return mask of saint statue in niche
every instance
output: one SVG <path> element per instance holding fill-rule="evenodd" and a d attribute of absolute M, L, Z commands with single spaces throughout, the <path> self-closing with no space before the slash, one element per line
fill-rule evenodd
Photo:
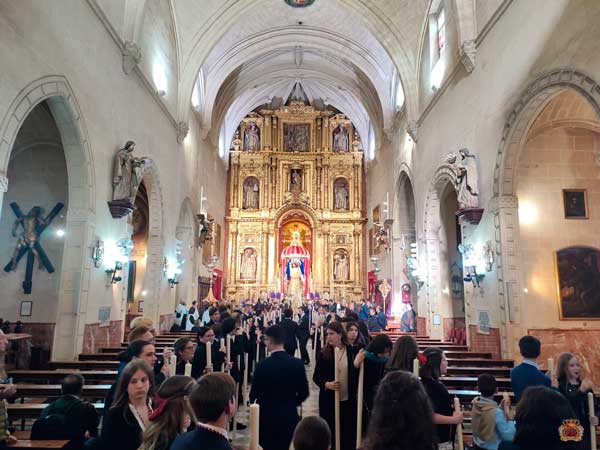
<path fill-rule="evenodd" d="M 244 131 L 244 150 L 249 151 L 256 151 L 260 150 L 260 131 L 255 122 L 247 125 Z"/>
<path fill-rule="evenodd" d="M 129 201 L 133 205 L 137 191 L 142 178 L 143 170 L 148 160 L 145 158 L 136 158 L 131 154 L 135 148 L 135 141 L 127 141 L 124 147 L 118 151 L 115 157 L 113 169 L 113 200 Z"/>
<path fill-rule="evenodd" d="M 243 187 L 243 201 L 242 205 L 243 209 L 259 209 L 259 185 L 258 180 L 254 177 L 249 177 L 245 179 Z"/>
<path fill-rule="evenodd" d="M 302 190 L 302 170 L 300 169 L 292 169 L 290 175 L 290 191 L 293 192 L 297 192 Z"/>
<path fill-rule="evenodd" d="M 334 209 L 341 210 L 349 210 L 349 195 L 348 182 L 342 178 L 338 178 L 334 183 Z"/>
<path fill-rule="evenodd" d="M 256 280 L 257 262 L 257 254 L 255 248 L 245 248 L 242 254 L 242 258 L 240 268 L 240 279 L 245 280 Z"/>
<path fill-rule="evenodd" d="M 347 281 L 349 278 L 349 259 L 346 250 L 342 249 L 337 249 L 333 257 L 334 261 L 334 271 L 333 275 L 335 281 Z"/>
<path fill-rule="evenodd" d="M 333 151 L 342 152 L 349 152 L 349 140 L 348 131 L 344 124 L 340 123 L 336 128 L 333 133 Z"/>
<path fill-rule="evenodd" d="M 460 209 L 479 208 L 478 195 L 478 178 L 476 161 L 476 157 L 470 153 L 468 149 L 465 148 L 458 151 L 462 161 L 456 165 L 456 175 L 455 186 L 457 190 L 457 197 Z M 456 164 L 456 156 L 452 154 L 447 157 L 447 162 L 451 164 Z"/>

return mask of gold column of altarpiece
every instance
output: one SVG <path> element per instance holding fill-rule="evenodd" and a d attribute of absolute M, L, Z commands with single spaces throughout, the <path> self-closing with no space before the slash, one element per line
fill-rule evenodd
<path fill-rule="evenodd" d="M 260 109 L 244 118 L 234 136 L 230 158 L 228 198 L 225 295 L 231 299 L 256 298 L 262 290 L 269 292 L 282 292 L 280 254 L 290 243 L 294 231 L 299 231 L 301 244 L 310 252 L 310 292 L 332 292 L 336 298 L 357 299 L 365 295 L 366 283 L 365 218 L 363 192 L 363 155 L 361 142 L 350 120 L 343 115 L 330 111 L 317 110 L 301 101 L 293 101 L 277 110 Z"/>

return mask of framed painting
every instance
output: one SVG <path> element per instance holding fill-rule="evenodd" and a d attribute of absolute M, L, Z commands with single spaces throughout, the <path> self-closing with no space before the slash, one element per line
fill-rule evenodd
<path fill-rule="evenodd" d="M 560 316 L 560 320 L 600 320 L 600 250 L 591 247 L 579 246 L 563 248 L 555 253 L 555 262 Z"/>
<path fill-rule="evenodd" d="M 308 123 L 283 123 L 283 152 L 308 152 L 311 148 L 311 125 Z"/>
<path fill-rule="evenodd" d="M 32 314 L 32 301 L 23 301 L 21 302 L 20 311 L 20 316 L 23 317 L 30 317 Z"/>
<path fill-rule="evenodd" d="M 563 191 L 564 219 L 588 219 L 589 217 L 587 207 L 587 191 L 583 189 L 564 189 Z"/>

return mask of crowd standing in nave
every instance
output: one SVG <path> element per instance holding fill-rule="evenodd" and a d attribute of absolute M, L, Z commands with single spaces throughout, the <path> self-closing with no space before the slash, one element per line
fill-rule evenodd
<path fill-rule="evenodd" d="M 141 450 L 230 449 L 230 431 L 247 427 L 235 418 L 245 398 L 243 388 L 248 376 L 249 400 L 260 405 L 259 437 L 262 450 L 287 449 L 293 441 L 296 450 L 327 449 L 342 450 L 357 449 L 357 419 L 362 417 L 361 450 L 457 449 L 457 428 L 465 419 L 443 382 L 449 363 L 443 350 L 432 346 L 421 353 L 413 335 L 401 335 L 394 343 L 386 332 L 371 332 L 369 322 L 378 316 L 369 303 L 308 302 L 297 309 L 297 315 L 285 304 L 263 301 L 243 303 L 239 309 L 225 303 L 200 305 L 190 313 L 183 301 L 176 307 L 181 319 L 195 315 L 195 334 L 178 338 L 172 347 L 157 355 L 153 322 L 139 317 L 131 323 L 127 347 L 119 356 L 118 374 L 105 399 L 105 412 L 98 436 L 99 417 L 92 406 L 81 399 L 85 381 L 79 374 L 68 375 L 62 383 L 61 396 L 45 409 L 31 431 L 43 437 L 68 436 L 71 448 Z M 559 355 L 557 369 L 545 374 L 537 367 L 542 343 L 533 336 L 524 336 L 519 342 L 523 362 L 511 370 L 511 385 L 517 403 L 515 412 L 507 395 L 497 404 L 498 387 L 495 377 L 486 373 L 478 377 L 479 394 L 471 403 L 473 449 L 497 450 L 590 449 L 589 435 L 598 424 L 596 409 L 589 411 L 588 393 L 594 390 L 588 373 L 584 375 L 578 357 L 571 352 Z M 306 371 L 313 350 L 316 357 L 311 380 L 319 389 L 318 405 L 320 418 L 302 417 L 299 409 L 310 394 Z M 561 442 L 565 419 L 579 421 L 583 438 L 576 442 Z M 6 427 L 5 400 L 0 401 L 0 442 L 11 442 Z M 14 396 L 12 384 L 1 384 L 0 398 Z M 339 398 L 339 437 L 336 430 L 336 403 Z M 0 344 L 6 347 L 6 338 L 1 334 Z M 357 386 L 363 369 L 362 387 Z"/>

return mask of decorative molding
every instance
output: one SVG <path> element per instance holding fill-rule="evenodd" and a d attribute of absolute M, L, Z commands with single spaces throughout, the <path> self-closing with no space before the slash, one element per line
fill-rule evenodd
<path fill-rule="evenodd" d="M 122 65 L 124 73 L 128 75 L 138 66 L 142 59 L 142 55 L 140 47 L 134 42 L 126 41 L 123 48 L 122 53 L 123 60 L 122 61 Z"/>
<path fill-rule="evenodd" d="M 416 143 L 418 140 L 418 129 L 419 127 L 417 122 L 415 121 L 409 121 L 406 126 L 406 131 L 414 142 Z"/>
<path fill-rule="evenodd" d="M 465 68 L 468 73 L 472 73 L 475 67 L 475 59 L 477 50 L 474 40 L 467 40 L 461 43 L 459 51 L 460 58 L 461 62 Z"/>
<path fill-rule="evenodd" d="M 189 124 L 186 122 L 181 121 L 179 122 L 178 122 L 176 127 L 177 135 L 177 142 L 181 144 L 184 141 L 188 134 L 189 130 Z"/>
<path fill-rule="evenodd" d="M 0 175 L 0 192 L 5 193 L 3 192 L 7 192 L 8 186 L 8 179 L 4 174 Z"/>

